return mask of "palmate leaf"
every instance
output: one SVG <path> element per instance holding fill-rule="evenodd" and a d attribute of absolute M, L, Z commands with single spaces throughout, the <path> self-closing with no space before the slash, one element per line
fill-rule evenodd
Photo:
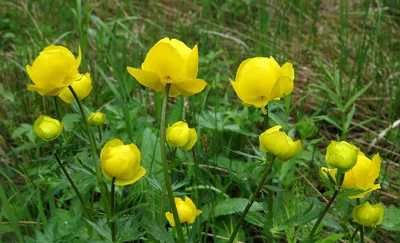
<path fill-rule="evenodd" d="M 320 212 L 320 208 L 314 206 L 314 202 L 312 202 L 308 208 L 304 211 L 296 214 L 283 222 L 277 229 L 278 231 L 282 231 L 299 225 L 304 225 L 308 223 L 317 218 Z"/>

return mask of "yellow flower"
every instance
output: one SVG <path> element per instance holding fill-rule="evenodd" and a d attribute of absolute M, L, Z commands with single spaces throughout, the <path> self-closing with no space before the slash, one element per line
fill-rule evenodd
<path fill-rule="evenodd" d="M 55 139 L 62 133 L 63 129 L 63 122 L 60 123 L 59 121 L 48 116 L 42 115 L 40 115 L 36 120 L 34 123 L 34 133 L 40 138 L 46 141 L 50 141 Z"/>
<path fill-rule="evenodd" d="M 28 65 L 26 67 L 27 73 L 35 85 L 28 85 L 28 90 L 36 91 L 43 96 L 57 96 L 61 90 L 67 87 L 80 77 L 78 70 L 82 57 L 80 47 L 78 57 L 75 59 L 74 55 L 65 47 L 61 46 L 50 45 L 43 50 L 33 63 L 32 66 Z"/>
<path fill-rule="evenodd" d="M 203 211 L 196 209 L 196 207 L 193 202 L 190 198 L 186 196 L 184 201 L 181 198 L 177 197 L 174 198 L 177 209 L 180 222 L 181 223 L 185 223 L 192 224 L 195 222 L 196 216 L 200 215 Z M 166 212 L 165 215 L 168 221 L 172 227 L 175 227 L 175 223 L 172 212 Z"/>
<path fill-rule="evenodd" d="M 169 97 L 175 97 L 181 94 L 184 96 L 190 96 L 200 92 L 204 89 L 207 84 L 204 80 L 196 78 L 198 71 L 198 48 L 196 44 L 192 50 L 182 42 L 176 39 L 163 38 L 153 46 L 147 54 L 145 59 L 141 67 L 142 69 L 127 67 L 128 72 L 140 83 L 145 86 L 153 89 L 157 91 L 162 91 L 169 82 L 171 86 L 169 93 Z"/>
<path fill-rule="evenodd" d="M 139 150 L 135 144 L 130 144 L 126 145 L 119 139 L 114 139 L 107 142 L 104 146 L 101 152 L 100 157 L 102 169 L 104 175 L 108 180 L 112 180 L 115 176 L 115 185 L 122 186 L 131 184 L 137 181 L 141 178 L 146 174 L 146 170 L 141 166 L 140 167 L 141 154 Z"/>
<path fill-rule="evenodd" d="M 344 141 L 339 142 L 333 141 L 331 141 L 327 148 L 327 152 L 325 158 L 326 162 L 331 166 L 335 168 L 342 169 L 340 170 L 346 171 L 350 169 L 356 164 L 357 160 L 357 156 L 359 152 L 359 148 Z"/>
<path fill-rule="evenodd" d="M 362 204 L 357 206 L 353 208 L 352 214 L 354 221 L 363 226 L 368 227 L 375 227 L 381 223 L 383 219 L 384 213 L 384 207 L 380 204 L 372 205 L 368 203 L 370 202 L 366 202 Z"/>
<path fill-rule="evenodd" d="M 372 160 L 366 157 L 364 153 L 359 152 L 357 162 L 350 170 L 345 173 L 344 181 L 343 182 L 342 187 L 348 189 L 356 189 L 363 190 L 364 192 L 354 196 L 349 196 L 350 199 L 360 198 L 364 198 L 366 194 L 372 191 L 380 188 L 380 184 L 374 184 L 376 179 L 379 177 L 381 162 L 379 154 L 375 154 Z M 337 169 L 327 169 L 326 167 L 322 167 L 321 170 L 326 177 L 328 172 L 329 172 L 332 178 L 335 179 L 337 171 Z"/>
<path fill-rule="evenodd" d="M 302 144 L 300 140 L 295 142 L 288 136 L 284 132 L 280 131 L 281 126 L 275 126 L 262 133 L 259 137 L 260 149 L 264 152 L 270 152 L 278 157 L 282 161 L 286 161 L 293 157 L 302 150 Z"/>
<path fill-rule="evenodd" d="M 106 115 L 104 113 L 98 112 L 92 112 L 87 119 L 89 125 L 92 126 L 99 126 L 103 125 L 106 118 Z"/>
<path fill-rule="evenodd" d="M 90 93 L 92 89 L 92 83 L 91 78 L 89 73 L 84 74 L 86 75 L 81 75 L 78 79 L 74 81 L 71 85 L 78 97 L 80 101 L 81 100 L 87 97 Z M 69 88 L 66 88 L 62 90 L 58 96 L 65 102 L 71 105 L 74 101 L 74 97 L 72 93 Z"/>
<path fill-rule="evenodd" d="M 275 60 L 273 57 L 268 58 L 264 57 L 256 57 L 247 59 L 240 64 L 236 76 L 236 81 L 230 80 L 234 90 L 238 96 L 243 102 L 244 105 L 253 105 L 258 108 L 263 108 L 271 101 L 278 100 L 293 91 L 294 85 L 293 81 L 294 79 L 294 70 L 291 63 L 287 62 L 281 67 Z"/>
<path fill-rule="evenodd" d="M 169 146 L 182 148 L 186 150 L 190 150 L 193 147 L 197 140 L 197 133 L 195 129 L 193 128 L 189 128 L 188 124 L 186 122 L 180 121 L 179 121 L 168 127 L 166 134 L 166 140 L 171 145 Z"/>

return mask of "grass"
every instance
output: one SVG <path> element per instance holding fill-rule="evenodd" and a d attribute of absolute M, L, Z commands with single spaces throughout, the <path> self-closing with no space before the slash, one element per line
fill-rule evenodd
<path fill-rule="evenodd" d="M 289 134 L 302 139 L 304 150 L 294 160 L 275 164 L 272 188 L 275 192 L 273 235 L 278 242 L 297 242 L 306 238 L 318 213 L 324 206 L 329 195 L 319 176 L 319 167 L 327 164 L 324 160 L 325 149 L 330 140 L 346 140 L 360 147 L 370 157 L 378 151 L 383 159 L 379 180 L 382 188 L 368 196 L 369 202 L 383 202 L 387 212 L 381 227 L 367 229 L 365 233 L 369 242 L 395 242 L 400 239 L 398 223 L 393 215 L 399 215 L 399 194 L 400 128 L 390 128 L 400 118 L 399 61 L 399 3 L 392 1 L 226 1 L 22 1 L 2 1 L 1 24 L 2 80 L 0 84 L 0 219 L 0 238 L 2 242 L 86 242 L 91 233 L 93 241 L 109 240 L 110 234 L 103 212 L 84 128 L 80 120 L 78 106 L 58 103 L 65 125 L 65 131 L 57 149 L 90 209 L 96 214 L 96 222 L 89 222 L 94 232 L 89 232 L 79 201 L 54 159 L 51 145 L 35 138 L 31 125 L 40 114 L 55 114 L 54 99 L 25 90 L 30 81 L 24 65 L 31 64 L 41 50 L 51 43 L 66 46 L 76 54 L 80 44 L 83 54 L 80 72 L 91 72 L 93 89 L 89 97 L 83 100 L 86 112 L 99 109 L 108 116 L 100 138 L 97 130 L 93 130 L 99 149 L 109 140 L 115 137 L 137 144 L 142 153 L 142 163 L 149 172 L 145 179 L 124 188 L 116 188 L 118 240 L 138 242 L 141 237 L 151 242 L 172 242 L 173 234 L 167 230 L 165 217 L 159 225 L 163 181 L 158 129 L 160 121 L 162 101 L 160 94 L 143 87 L 128 74 L 126 66 L 139 67 L 150 47 L 165 36 L 182 40 L 189 46 L 199 45 L 199 76 L 209 83 L 205 91 L 189 98 L 180 97 L 169 102 L 168 124 L 184 119 L 200 134 L 195 153 L 177 151 L 171 176 L 176 196 L 190 195 L 203 213 L 190 230 L 183 228 L 189 242 L 226 242 L 249 198 L 261 177 L 263 169 L 254 157 L 259 135 L 263 130 L 262 110 L 243 106 L 229 84 L 229 78 L 234 78 L 239 64 L 246 58 L 256 56 L 272 56 L 281 64 L 288 61 L 293 63 L 296 75 L 294 93 L 269 108 L 270 123 L 282 125 Z M 318 233 L 320 242 L 348 242 L 356 226 L 350 216 L 355 203 L 339 195 L 334 210 L 330 211 Z M 267 206 L 261 195 L 256 201 L 239 232 L 239 241 L 265 242 L 263 228 Z M 170 209 L 167 199 L 165 209 Z"/>

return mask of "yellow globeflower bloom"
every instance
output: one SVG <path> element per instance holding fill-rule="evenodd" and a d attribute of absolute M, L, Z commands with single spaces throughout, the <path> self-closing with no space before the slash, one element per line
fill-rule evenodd
<path fill-rule="evenodd" d="M 129 67 L 127 67 L 128 72 L 140 83 L 145 86 L 153 89 L 157 91 L 162 91 L 167 83 L 171 84 L 169 95 L 171 97 L 175 97 L 181 94 L 184 96 L 190 96 L 200 92 L 204 89 L 207 84 L 204 80 L 196 78 L 198 71 L 198 48 L 196 44 L 192 50 L 182 42 L 176 39 L 163 38 L 153 46 L 147 54 L 145 59 L 140 69 Z"/>
<path fill-rule="evenodd" d="M 63 122 L 59 122 L 59 121 L 48 116 L 42 115 L 40 115 L 36 120 L 33 127 L 34 129 L 34 133 L 40 138 L 46 141 L 50 141 L 55 139 L 62 133 L 63 129 Z"/>
<path fill-rule="evenodd" d="M 195 222 L 196 216 L 201 215 L 202 211 L 197 209 L 193 202 L 190 198 L 186 196 L 184 201 L 181 198 L 177 197 L 174 198 L 178 213 L 179 217 L 180 223 L 185 223 L 192 224 Z M 172 212 L 166 212 L 165 215 L 168 221 L 172 227 L 175 227 L 175 223 Z"/>
<path fill-rule="evenodd" d="M 50 45 L 43 50 L 35 60 L 31 66 L 27 64 L 26 69 L 28 74 L 34 84 L 28 86 L 28 90 L 36 91 L 43 96 L 57 96 L 61 90 L 67 87 L 80 78 L 81 74 L 78 73 L 78 68 L 81 62 L 82 57 L 80 47 L 78 57 L 75 59 L 74 55 L 65 47 L 61 46 Z"/>
<path fill-rule="evenodd" d="M 234 90 L 238 96 L 243 102 L 244 105 L 253 105 L 258 108 L 263 108 L 271 101 L 278 100 L 293 91 L 294 87 L 294 70 L 291 63 L 287 62 L 281 67 L 275 60 L 273 57 L 268 58 L 264 57 L 255 57 L 247 59 L 241 63 L 237 71 L 236 77 L 236 81 L 230 80 Z"/>
<path fill-rule="evenodd" d="M 84 74 L 86 75 L 81 75 L 78 79 L 74 81 L 71 85 L 78 97 L 80 101 L 81 100 L 87 97 L 90 93 L 92 89 L 92 83 L 91 78 L 89 73 Z M 74 97 L 72 93 L 69 88 L 66 88 L 62 90 L 58 96 L 65 102 L 71 105 L 74 101 Z"/>
<path fill-rule="evenodd" d="M 98 112 L 92 112 L 89 116 L 87 120 L 89 125 L 92 126 L 99 126 L 103 125 L 106 118 L 106 115 L 104 113 Z"/>
<path fill-rule="evenodd" d="M 285 132 L 280 131 L 282 126 L 275 126 L 262 133 L 259 137 L 260 149 L 264 152 L 270 152 L 278 157 L 282 161 L 286 161 L 293 157 L 302 150 L 302 144 L 300 140 L 294 141 L 288 136 L 287 136 Z"/>
<path fill-rule="evenodd" d="M 197 133 L 195 129 L 193 128 L 189 128 L 188 124 L 186 123 L 187 122 L 179 121 L 168 127 L 166 134 L 166 139 L 169 144 L 173 147 L 177 147 L 185 149 L 185 150 L 189 150 L 193 147 L 197 140 Z"/>
<path fill-rule="evenodd" d="M 349 196 L 350 199 L 360 198 L 364 198 L 367 193 L 380 188 L 380 184 L 374 184 L 376 179 L 379 177 L 381 162 L 379 154 L 375 154 L 371 161 L 363 152 L 359 152 L 355 166 L 345 173 L 344 181 L 343 182 L 342 187 L 348 189 L 356 189 L 363 190 L 364 192 L 354 196 Z M 326 177 L 328 172 L 334 180 L 336 177 L 337 169 L 327 169 L 326 167 L 322 167 L 321 170 Z"/>
<path fill-rule="evenodd" d="M 141 178 L 146 174 L 146 170 L 141 166 L 140 167 L 141 154 L 139 150 L 135 144 L 130 144 L 126 145 L 119 139 L 113 139 L 106 143 L 101 151 L 100 158 L 103 174 L 108 180 L 112 180 L 115 176 L 115 185 L 122 186 L 131 184 L 137 181 Z"/>
<path fill-rule="evenodd" d="M 354 208 L 352 212 L 352 215 L 355 221 L 359 224 L 366 227 L 375 227 L 381 223 L 383 219 L 384 213 L 384 207 L 380 204 L 372 205 L 368 203 L 370 202 L 366 202 L 362 204 L 355 207 Z"/>
<path fill-rule="evenodd" d="M 331 141 L 327 148 L 327 152 L 325 158 L 326 162 L 331 166 L 335 168 L 342 169 L 340 170 L 346 171 L 350 169 L 356 164 L 357 160 L 357 156 L 359 152 L 359 148 L 344 141 L 339 142 L 333 141 Z"/>

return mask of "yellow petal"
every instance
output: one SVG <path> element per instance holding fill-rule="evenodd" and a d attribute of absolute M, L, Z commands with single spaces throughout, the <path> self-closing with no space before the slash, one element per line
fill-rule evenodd
<path fill-rule="evenodd" d="M 114 139 L 113 139 L 107 142 L 103 147 L 100 154 L 100 160 L 103 161 L 104 157 L 107 155 L 108 151 L 108 149 L 114 147 L 122 145 L 124 145 L 124 144 L 120 139 L 116 138 Z"/>
<path fill-rule="evenodd" d="M 282 67 L 283 76 L 287 76 L 288 77 L 292 80 L 294 80 L 294 71 L 292 63 L 288 62 L 286 62 Z"/>
<path fill-rule="evenodd" d="M 159 77 L 156 73 L 149 71 L 134 68 L 130 67 L 127 67 L 127 71 L 140 83 L 145 86 L 153 89 L 157 91 L 161 91 L 164 87 L 164 86 L 161 82 Z"/>
<path fill-rule="evenodd" d="M 294 88 L 294 85 L 293 80 L 288 77 L 284 76 L 283 76 L 279 78 L 278 79 L 275 83 L 271 92 L 270 99 L 278 99 L 292 92 Z"/>
<path fill-rule="evenodd" d="M 198 47 L 196 44 L 193 49 L 191 51 L 188 57 L 186 66 L 187 70 L 186 78 L 189 80 L 193 80 L 196 79 L 198 72 Z"/>
<path fill-rule="evenodd" d="M 75 61 L 75 69 L 78 69 L 81 63 L 82 57 L 81 47 L 79 45 L 78 52 L 78 56 Z"/>
<path fill-rule="evenodd" d="M 194 203 L 193 202 L 189 197 L 185 196 L 185 200 L 184 200 L 186 204 L 190 207 L 193 212 L 196 212 L 196 207 Z"/>
<path fill-rule="evenodd" d="M 176 84 L 171 84 L 169 91 L 169 97 L 176 97 L 180 95 L 181 94 L 178 89 L 177 90 Z"/>
<path fill-rule="evenodd" d="M 181 82 L 175 84 L 177 90 L 184 96 L 190 96 L 198 93 L 202 91 L 207 85 L 207 84 L 204 80 L 200 79 L 195 79 L 193 80 L 189 80 Z"/>
<path fill-rule="evenodd" d="M 188 150 L 192 149 L 192 148 L 195 144 L 197 142 L 197 138 L 198 139 L 196 130 L 194 128 L 190 128 L 189 131 L 189 135 L 190 139 L 188 143 L 183 147 L 183 149 Z"/>
<path fill-rule="evenodd" d="M 173 83 L 181 81 L 185 79 L 186 74 L 186 70 L 183 68 L 185 64 L 184 60 L 179 53 L 171 44 L 163 42 L 159 42 L 153 46 L 147 54 L 144 62 L 142 65 L 142 69 L 148 71 L 155 73 L 160 77 L 168 78 L 168 83 Z"/>
<path fill-rule="evenodd" d="M 128 185 L 132 184 L 140 179 L 146 174 L 146 169 L 145 171 L 144 167 L 140 166 L 138 171 L 129 178 L 128 179 L 116 178 L 115 183 L 115 185 L 120 186 Z"/>
<path fill-rule="evenodd" d="M 80 75 L 80 78 L 76 81 L 71 84 L 72 87 L 80 100 L 81 100 L 87 97 L 90 93 L 92 89 L 92 83 L 89 72 L 84 75 Z M 74 101 L 74 97 L 72 93 L 69 88 L 65 88 L 67 89 L 64 89 L 60 92 L 59 97 L 65 102 L 71 105 Z"/>
<path fill-rule="evenodd" d="M 170 212 L 166 212 L 165 215 L 169 223 L 172 227 L 175 227 L 175 222 L 173 216 L 174 215 Z"/>
<path fill-rule="evenodd" d="M 28 85 L 27 89 L 31 91 L 35 91 L 39 93 L 42 96 L 58 96 L 61 91 L 68 87 L 50 84 L 46 85 L 30 85 L 32 84 Z"/>
<path fill-rule="evenodd" d="M 130 144 L 128 145 L 129 147 L 135 155 L 138 161 L 142 160 L 141 159 L 141 153 L 137 146 L 134 144 Z"/>
<path fill-rule="evenodd" d="M 349 199 L 351 199 L 364 198 L 368 193 L 381 188 L 380 184 L 375 184 L 377 185 L 373 185 L 370 189 L 366 190 L 366 191 L 354 196 L 348 196 Z"/>

